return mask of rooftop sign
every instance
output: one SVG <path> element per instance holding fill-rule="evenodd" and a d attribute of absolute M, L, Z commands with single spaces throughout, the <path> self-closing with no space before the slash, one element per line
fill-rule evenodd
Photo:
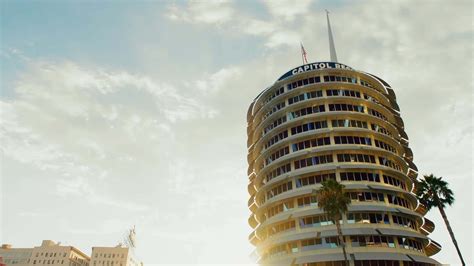
<path fill-rule="evenodd" d="M 316 62 L 314 63 L 306 64 L 293 69 L 289 71 L 279 78 L 278 81 L 285 79 L 296 74 L 317 70 L 324 69 L 347 69 L 352 70 L 352 68 L 346 65 L 340 63 L 330 62 Z"/>

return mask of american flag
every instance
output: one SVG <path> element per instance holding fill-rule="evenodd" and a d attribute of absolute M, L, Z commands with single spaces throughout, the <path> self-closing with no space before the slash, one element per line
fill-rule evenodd
<path fill-rule="evenodd" d="M 307 54 L 305 49 L 304 48 L 302 43 L 300 41 L 301 48 L 301 52 L 302 56 L 303 64 L 307 64 L 308 63 L 307 58 Z"/>

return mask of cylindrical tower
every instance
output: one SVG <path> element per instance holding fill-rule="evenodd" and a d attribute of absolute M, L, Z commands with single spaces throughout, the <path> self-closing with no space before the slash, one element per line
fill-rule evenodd
<path fill-rule="evenodd" d="M 434 224 L 424 217 L 427 209 L 418 202 L 413 192 L 416 188 L 414 182 L 418 175 L 394 93 L 390 86 L 380 78 L 336 62 L 318 62 L 304 65 L 290 70 L 257 96 L 248 110 L 248 190 L 250 197 L 248 205 L 252 213 L 248 222 L 254 230 L 249 237 L 250 242 L 255 245 L 262 265 L 342 265 L 344 258 L 338 242 L 335 225 L 317 206 L 315 193 L 325 179 L 335 179 L 343 184 L 352 201 L 347 214 L 342 219 L 341 224 L 351 265 L 405 265 L 427 265 L 438 264 L 430 256 L 440 251 L 441 246 L 426 236 L 434 230 Z"/>

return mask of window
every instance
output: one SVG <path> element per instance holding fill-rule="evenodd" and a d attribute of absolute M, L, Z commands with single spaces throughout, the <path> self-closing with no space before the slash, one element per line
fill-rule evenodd
<path fill-rule="evenodd" d="M 329 76 L 324 76 L 324 82 L 339 82 L 350 83 L 357 84 L 357 78 L 353 77 L 338 76 L 328 75 Z"/>
<path fill-rule="evenodd" d="M 275 152 L 265 159 L 265 165 L 267 165 L 274 161 L 275 160 L 285 155 L 289 154 L 289 147 L 287 146 Z"/>
<path fill-rule="evenodd" d="M 266 182 L 268 182 L 274 178 L 283 174 L 291 171 L 291 165 L 289 164 L 288 164 L 278 167 L 269 173 L 267 174 L 266 178 Z"/>
<path fill-rule="evenodd" d="M 285 107 L 285 103 L 284 101 L 276 104 L 268 111 L 267 112 L 263 117 L 263 119 L 265 119 L 275 112 L 276 112 L 281 109 Z"/>
<path fill-rule="evenodd" d="M 297 169 L 312 166 L 321 164 L 332 163 L 333 161 L 332 155 L 327 155 L 316 156 L 308 158 L 307 158 L 294 161 L 294 165 L 295 169 Z"/>
<path fill-rule="evenodd" d="M 386 224 L 390 224 L 388 214 L 382 213 L 348 213 L 347 216 L 347 220 L 349 224 L 361 223 L 362 224 L 379 224 L 377 223 Z"/>
<path fill-rule="evenodd" d="M 300 80 L 287 84 L 287 87 L 288 91 L 289 91 L 304 85 L 312 84 L 316 83 L 320 83 L 321 81 L 319 76 L 315 76 L 317 77 L 312 77 L 305 79 Z"/>
<path fill-rule="evenodd" d="M 274 98 L 284 93 L 284 87 L 280 87 L 280 88 L 276 90 L 270 95 L 269 95 L 265 101 L 265 104 L 269 102 Z"/>
<path fill-rule="evenodd" d="M 371 182 L 380 182 L 379 174 L 375 173 L 359 172 L 342 172 L 340 173 L 341 181 L 358 181 Z"/>
<path fill-rule="evenodd" d="M 367 128 L 367 122 L 363 121 L 353 120 L 346 119 L 344 120 L 332 120 L 332 127 L 352 127 L 363 128 Z"/>
<path fill-rule="evenodd" d="M 325 121 L 320 121 L 312 122 L 304 124 L 297 126 L 291 128 L 291 134 L 294 135 L 304 132 L 308 131 L 317 130 L 323 128 L 327 128 L 327 121 L 323 120 Z"/>
<path fill-rule="evenodd" d="M 267 149 L 273 145 L 277 143 L 283 139 L 287 138 L 288 136 L 288 131 L 286 130 L 283 131 L 277 134 L 271 138 L 270 139 L 265 145 L 265 149 Z"/>
<path fill-rule="evenodd" d="M 291 120 L 300 117 L 308 115 L 315 113 L 325 112 L 325 106 L 323 105 L 316 105 L 318 106 L 314 106 L 305 108 L 291 112 L 288 113 L 288 120 Z"/>
<path fill-rule="evenodd" d="M 268 208 L 266 214 L 266 218 L 270 218 L 282 212 L 284 212 L 290 210 L 294 208 L 294 204 L 293 201 L 286 201 L 286 202 L 278 204 L 278 205 Z"/>
<path fill-rule="evenodd" d="M 394 169 L 396 170 L 401 171 L 401 166 L 396 163 L 384 157 L 379 157 L 379 160 L 380 164 Z"/>
<path fill-rule="evenodd" d="M 349 136 L 335 136 L 334 138 L 335 144 L 351 144 L 366 145 L 371 146 L 372 144 L 371 138 L 369 137 Z"/>
<path fill-rule="evenodd" d="M 300 208 L 310 206 L 317 206 L 317 203 L 316 196 L 307 196 L 305 197 L 301 197 L 297 199 L 298 208 Z"/>
<path fill-rule="evenodd" d="M 268 236 L 270 236 L 287 231 L 295 228 L 295 221 L 288 221 L 290 222 L 279 223 L 281 224 L 271 226 L 267 231 Z"/>
<path fill-rule="evenodd" d="M 376 139 L 374 141 L 376 147 L 387 150 L 388 151 L 390 151 L 394 153 L 397 153 L 396 149 L 392 146 L 384 142 L 380 141 Z"/>
<path fill-rule="evenodd" d="M 374 131 L 384 134 L 384 135 L 393 136 L 393 134 L 385 128 L 376 124 L 371 124 L 371 129 Z"/>
<path fill-rule="evenodd" d="M 325 174 L 315 175 L 303 177 L 296 179 L 296 186 L 297 188 L 310 185 L 318 184 L 330 179 L 336 180 L 335 173 L 327 173 L 329 174 Z"/>
<path fill-rule="evenodd" d="M 333 225 L 334 223 L 334 221 L 328 218 L 327 215 L 317 215 L 313 216 L 309 216 L 305 217 L 299 219 L 299 223 L 301 228 L 316 227 L 324 226 L 329 225 Z"/>
<path fill-rule="evenodd" d="M 384 202 L 384 195 L 383 193 L 371 192 L 347 192 L 348 196 L 350 197 L 352 201 L 365 202 L 375 201 L 376 202 Z"/>
<path fill-rule="evenodd" d="M 313 91 L 304 93 L 290 98 L 288 98 L 288 105 L 291 105 L 298 102 L 314 98 L 317 98 L 322 97 L 322 91 L 320 90 L 316 91 Z"/>
<path fill-rule="evenodd" d="M 351 239 L 352 247 L 364 247 L 368 246 L 373 247 L 387 247 L 394 248 L 395 246 L 394 242 L 394 238 L 390 236 L 384 236 L 369 235 L 365 236 L 351 236 Z"/>
<path fill-rule="evenodd" d="M 411 229 L 417 230 L 417 224 L 415 220 L 414 219 L 403 216 L 396 215 L 392 215 L 392 217 L 394 224 L 404 227 L 409 228 L 413 228 Z"/>
<path fill-rule="evenodd" d="M 330 145 L 330 138 L 328 137 L 321 137 L 323 138 L 319 138 L 311 139 L 307 140 L 292 144 L 292 151 L 295 152 L 299 150 L 302 150 L 314 147 L 322 146 L 326 145 Z"/>
<path fill-rule="evenodd" d="M 391 194 L 387 194 L 388 202 L 391 204 L 399 205 L 400 206 L 411 209 L 411 205 L 408 201 L 403 198 Z"/>
<path fill-rule="evenodd" d="M 287 120 L 286 115 L 275 120 L 266 127 L 264 129 L 263 133 L 264 135 L 270 131 L 274 128 L 286 122 Z"/>
<path fill-rule="evenodd" d="M 383 179 L 385 184 L 389 184 L 393 186 L 399 187 L 405 190 L 407 190 L 406 183 L 402 181 L 397 178 L 386 175 L 383 175 Z"/>
<path fill-rule="evenodd" d="M 419 252 L 423 252 L 423 250 L 421 242 L 418 241 L 413 239 L 410 239 L 402 237 L 398 237 L 398 244 L 399 244 L 401 248 L 418 251 Z"/>
<path fill-rule="evenodd" d="M 278 195 L 287 191 L 292 190 L 292 182 L 290 181 L 282 184 L 278 185 L 267 191 L 267 199 L 270 199 Z"/>
<path fill-rule="evenodd" d="M 326 95 L 330 97 L 333 96 L 341 96 L 350 97 L 361 98 L 360 92 L 351 90 L 337 89 L 339 90 L 333 89 L 331 90 L 326 90 Z"/>
<path fill-rule="evenodd" d="M 361 154 L 337 154 L 337 158 L 338 162 L 357 162 L 370 163 L 375 164 L 375 158 L 373 155 Z"/>
<path fill-rule="evenodd" d="M 383 120 L 388 121 L 387 117 L 381 113 L 373 109 L 368 108 L 368 113 L 373 116 L 377 117 Z"/>
<path fill-rule="evenodd" d="M 355 105 L 345 104 L 329 104 L 329 111 L 348 111 L 364 113 L 364 106 Z"/>

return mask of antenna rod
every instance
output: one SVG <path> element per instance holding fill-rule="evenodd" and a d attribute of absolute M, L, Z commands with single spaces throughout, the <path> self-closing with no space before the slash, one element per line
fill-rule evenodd
<path fill-rule="evenodd" d="M 307 53 L 304 47 L 303 46 L 302 42 L 300 42 L 301 50 L 303 64 L 307 64 L 308 62 L 307 57 Z"/>
<path fill-rule="evenodd" d="M 337 62 L 337 56 L 332 33 L 329 17 L 329 12 L 330 11 L 326 10 L 327 19 L 328 31 L 329 38 L 330 54 L 330 58 L 332 62 Z"/>

